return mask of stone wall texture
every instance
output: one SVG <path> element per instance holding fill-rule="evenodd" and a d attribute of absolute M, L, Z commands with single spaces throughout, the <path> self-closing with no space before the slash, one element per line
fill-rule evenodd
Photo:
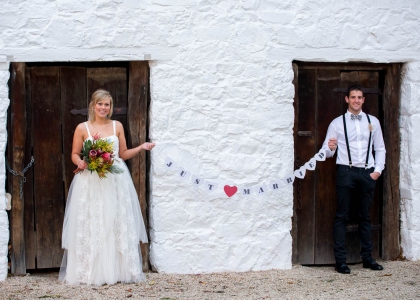
<path fill-rule="evenodd" d="M 9 64 L 5 62 L 2 63 L 0 58 L 0 154 L 0 225 L 0 281 L 7 279 L 8 267 L 8 260 L 7 256 L 8 252 L 9 230 L 9 222 L 6 210 L 5 184 L 6 180 L 5 163 L 5 152 L 7 141 L 7 132 L 6 128 L 7 120 L 7 109 L 9 105 L 7 82 L 10 76 L 9 72 L 7 70 Z"/>
<path fill-rule="evenodd" d="M 400 185 L 401 197 L 401 244 L 403 251 L 403 255 L 410 260 L 420 260 L 420 143 L 417 134 L 420 128 L 420 109 L 419 105 L 420 93 L 420 61 L 407 63 L 404 68 L 402 74 L 401 101 L 400 131 L 401 133 L 401 158 L 400 167 L 401 181 Z"/>
<path fill-rule="evenodd" d="M 291 187 L 282 186 L 280 193 L 246 197 L 238 195 L 228 200 L 222 193 L 208 194 L 164 169 L 163 161 L 167 155 L 192 173 L 216 181 L 252 185 L 283 177 L 293 171 L 294 152 L 293 148 L 294 94 L 292 60 L 331 62 L 363 61 L 377 63 L 404 62 L 401 99 L 401 228 L 403 254 L 409 259 L 420 260 L 420 147 L 416 133 L 420 130 L 420 109 L 418 104 L 420 93 L 420 0 L 331 1 L 327 0 L 113 0 L 80 1 L 76 0 L 45 0 L 25 1 L 3 0 L 0 15 L 0 152 L 4 154 L 6 142 L 6 112 L 9 104 L 7 82 L 9 78 L 8 66 L 11 61 L 93 61 L 150 60 L 151 99 L 150 138 L 159 145 L 153 150 L 150 180 L 150 251 L 152 265 L 158 272 L 177 273 L 191 273 L 258 270 L 291 268 L 292 239 L 290 234 L 293 209 L 293 192 Z M 4 196 L 5 169 L 4 156 L 0 157 L 0 198 Z"/>

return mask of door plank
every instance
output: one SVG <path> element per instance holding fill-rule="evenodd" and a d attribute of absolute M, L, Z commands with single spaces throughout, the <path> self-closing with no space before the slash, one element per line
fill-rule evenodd
<path fill-rule="evenodd" d="M 384 110 L 384 139 L 387 152 L 386 156 L 386 166 L 383 176 L 384 185 L 383 206 L 382 239 L 382 257 L 387 260 L 392 260 L 397 258 L 400 254 L 400 246 L 399 242 L 400 232 L 399 215 L 400 211 L 399 206 L 400 201 L 399 192 L 399 173 L 400 151 L 400 135 L 398 122 L 400 114 L 400 68 L 400 64 L 391 64 L 388 68 L 385 74 L 384 98 L 383 102 Z"/>
<path fill-rule="evenodd" d="M 315 145 L 315 130 L 316 98 L 316 82 L 317 70 L 299 70 L 298 80 L 299 82 L 299 88 L 297 100 L 296 125 L 294 136 L 296 146 L 295 149 L 295 169 L 299 168 L 310 159 L 311 159 L 316 152 Z M 315 226 L 314 183 L 314 173 L 308 170 L 303 180 L 296 178 L 294 184 L 295 206 L 297 227 L 297 251 L 298 259 L 301 264 L 314 264 L 314 258 L 315 234 L 314 230 Z M 310 137 L 299 136 L 298 132 L 312 130 L 314 135 Z"/>
<path fill-rule="evenodd" d="M 34 213 L 35 209 L 34 200 L 34 173 L 35 161 L 33 165 L 25 174 L 26 178 L 26 184 L 24 185 L 25 211 L 24 210 L 25 218 L 25 231 L 26 265 L 27 269 L 36 269 L 36 254 L 37 250 L 36 243 L 35 217 Z M 32 138 L 33 140 L 32 112 L 31 89 L 30 68 L 25 66 L 25 79 L 26 101 L 26 115 L 27 129 L 25 153 L 25 167 L 30 163 L 32 156 L 33 143 Z"/>
<path fill-rule="evenodd" d="M 371 221 L 373 226 L 379 225 L 380 227 L 382 221 L 381 212 L 382 202 L 383 194 L 382 196 L 383 184 L 383 177 L 381 176 L 377 181 L 375 189 L 375 193 L 370 214 L 371 216 Z M 376 117 L 380 120 L 380 108 L 382 108 L 380 104 L 380 95 L 376 94 L 364 94 L 365 98 L 365 101 L 363 105 L 363 111 Z M 379 88 L 379 73 L 376 71 L 359 71 L 360 84 L 362 87 L 373 88 Z M 381 232 L 378 230 L 372 230 L 372 241 L 373 247 L 372 256 L 376 259 L 380 257 L 380 236 Z"/>
<path fill-rule="evenodd" d="M 359 71 L 363 70 L 370 71 L 376 70 L 377 71 L 382 71 L 389 67 L 389 64 L 377 63 L 374 64 L 370 63 L 337 63 L 317 62 L 297 62 L 300 69 L 339 69 L 343 71 Z"/>
<path fill-rule="evenodd" d="M 21 172 L 24 167 L 25 155 L 26 130 L 25 71 L 25 63 L 13 63 L 11 67 L 11 105 L 10 103 L 11 117 L 10 125 L 11 131 L 11 137 L 8 150 L 11 160 L 9 160 L 10 167 L 17 172 Z M 24 221 L 24 200 L 20 196 L 20 177 L 7 174 L 11 179 L 11 187 L 10 191 L 12 196 L 13 202 L 12 208 L 10 213 L 11 221 L 10 229 L 12 250 L 11 251 L 11 272 L 15 275 L 21 275 L 26 274 L 25 234 L 24 231 L 25 226 Z"/>
<path fill-rule="evenodd" d="M 346 87 L 357 84 L 363 86 L 361 87 L 375 88 L 379 87 L 379 74 L 375 71 L 353 71 L 351 72 L 342 72 L 342 87 Z M 361 261 L 360 252 L 360 244 L 357 231 L 352 231 L 347 233 L 347 240 L 346 240 L 348 251 L 348 257 L 347 261 L 350 263 L 357 263 Z M 380 207 L 382 207 L 380 190 L 382 185 L 380 177 L 376 186 L 376 190 L 372 205 L 371 211 L 372 225 L 378 225 L 381 223 L 380 212 Z M 379 118 L 379 95 L 375 94 L 365 94 L 365 102 L 363 105 L 363 111 Z M 379 251 L 380 244 L 379 233 L 378 231 L 373 231 L 372 236 L 373 250 L 372 254 L 374 258 L 378 258 L 380 256 Z M 351 212 L 349 223 L 350 226 L 357 226 L 358 221 L 357 210 L 357 203 L 352 203 Z"/>
<path fill-rule="evenodd" d="M 364 94 L 365 100 L 363 107 L 363 112 L 367 113 L 379 118 L 379 94 Z M 374 71 L 359 71 L 359 78 L 361 87 L 374 88 L 378 87 L 379 83 L 379 76 L 378 72 Z"/>
<path fill-rule="evenodd" d="M 360 251 L 360 244 L 357 231 L 352 231 L 346 233 L 346 240 L 347 262 L 350 263 L 357 263 L 361 262 Z M 346 88 L 352 85 L 360 85 L 360 80 L 359 71 L 350 71 L 346 72 L 341 72 L 341 87 Z M 351 226 L 357 226 L 357 203 L 353 202 L 351 204 L 351 209 L 348 223 L 348 227 Z M 349 105 L 344 101 L 345 93 L 343 96 L 344 107 L 342 113 L 346 111 Z M 357 195 L 353 195 L 353 199 L 357 198 Z"/>
<path fill-rule="evenodd" d="M 130 141 L 132 146 L 136 146 L 147 141 L 148 98 L 149 76 L 148 62 L 129 62 L 129 69 L 128 112 L 128 128 L 129 134 L 128 138 Z M 141 209 L 146 228 L 148 228 L 147 219 L 147 206 L 146 183 L 146 152 L 142 151 L 140 154 L 131 159 L 131 173 L 134 185 L 138 194 Z M 149 248 L 148 244 L 141 244 L 143 264 L 143 271 L 149 271 Z"/>
<path fill-rule="evenodd" d="M 293 196 L 294 202 L 293 201 L 294 206 L 292 220 L 292 228 L 291 232 L 292 238 L 292 264 L 299 264 L 298 245 L 298 234 L 297 205 L 297 201 L 296 188 L 294 184 Z M 298 78 L 299 72 L 299 67 L 297 63 L 292 64 L 294 75 L 293 82 L 295 94 L 294 96 L 294 100 L 293 104 L 295 113 L 294 124 L 294 138 L 296 137 L 297 133 L 299 114 L 299 76 Z M 294 155 L 296 159 L 296 147 L 294 147 Z"/>
<path fill-rule="evenodd" d="M 318 164 L 316 170 L 316 184 L 315 189 L 316 193 L 315 204 L 315 214 L 316 226 L 314 227 L 315 233 L 315 264 L 326 264 L 335 262 L 333 251 L 333 222 L 335 214 L 336 206 L 335 179 L 336 169 L 335 157 Z M 317 149 L 321 148 L 324 141 L 329 124 L 334 119 L 340 114 L 343 100 L 339 99 L 339 95 L 332 90 L 340 84 L 340 73 L 338 69 L 330 70 L 319 69 L 317 81 L 317 104 L 318 110 L 316 126 L 316 139 Z"/>
<path fill-rule="evenodd" d="M 111 95 L 113 99 L 113 107 L 127 107 L 127 100 L 128 96 L 127 91 L 127 68 L 123 67 L 106 67 L 104 68 L 87 68 L 87 88 L 88 102 L 90 102 L 92 94 L 98 89 L 104 89 L 108 91 Z M 127 124 L 127 115 L 113 115 L 112 119 L 120 121 L 124 126 L 125 132 L 126 137 L 128 133 L 126 124 Z"/>
<path fill-rule="evenodd" d="M 75 129 L 79 123 L 85 122 L 87 120 L 87 116 L 79 115 L 74 115 L 70 113 L 71 110 L 80 107 L 87 107 L 88 105 L 86 90 L 86 68 L 80 67 L 62 66 L 60 69 L 61 92 L 62 110 L 62 116 L 63 120 L 62 124 L 63 160 L 64 181 L 65 189 L 64 193 L 67 198 L 69 187 L 74 176 L 73 171 L 76 167 L 71 160 L 72 142 Z"/>
<path fill-rule="evenodd" d="M 37 268 L 51 268 L 60 266 L 63 252 L 61 248 L 61 236 L 64 213 L 64 199 L 62 171 L 61 118 L 61 113 L 59 67 L 36 67 L 31 70 L 32 88 L 33 114 L 34 138 L 34 156 L 36 164 L 34 169 L 35 203 L 35 213 L 37 236 Z"/>

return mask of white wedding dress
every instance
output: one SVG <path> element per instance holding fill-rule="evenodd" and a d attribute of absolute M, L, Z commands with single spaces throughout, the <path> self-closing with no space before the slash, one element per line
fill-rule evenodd
<path fill-rule="evenodd" d="M 142 262 L 139 242 L 148 242 L 147 236 L 136 192 L 128 169 L 125 163 L 118 157 L 119 141 L 115 133 L 115 121 L 113 121 L 114 135 L 107 137 L 112 142 L 116 165 L 125 171 L 121 174 L 106 174 L 107 178 L 101 179 L 96 172 L 85 170 L 75 176 L 70 187 L 67 202 L 63 227 L 62 240 L 62 246 L 65 250 L 58 280 L 70 285 L 87 284 L 97 285 L 112 284 L 119 282 L 130 283 L 146 280 L 142 270 Z M 92 137 L 86 123 L 90 140 Z"/>

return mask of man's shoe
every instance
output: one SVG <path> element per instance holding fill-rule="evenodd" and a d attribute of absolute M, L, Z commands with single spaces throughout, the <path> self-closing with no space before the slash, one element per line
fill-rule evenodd
<path fill-rule="evenodd" d="M 371 259 L 366 259 L 368 260 L 363 260 L 363 268 L 369 268 L 376 271 L 382 270 L 384 269 L 383 266 L 378 264 L 375 260 Z"/>
<path fill-rule="evenodd" d="M 346 264 L 347 263 L 336 263 L 335 268 L 336 271 L 343 274 L 350 274 L 351 270 L 350 269 Z"/>

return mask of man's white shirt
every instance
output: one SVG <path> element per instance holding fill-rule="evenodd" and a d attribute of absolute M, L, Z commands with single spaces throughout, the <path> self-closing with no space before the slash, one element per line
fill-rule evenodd
<path fill-rule="evenodd" d="M 385 156 L 386 152 L 381 127 L 379 121 L 376 117 L 369 115 L 371 123 L 370 127 L 366 114 L 361 111 L 358 115 L 362 115 L 361 121 L 357 119 L 353 120 L 351 118 L 351 114 L 348 110 L 345 115 L 350 154 L 352 159 L 352 166 L 357 167 L 365 167 L 366 157 L 368 146 L 370 132 L 372 129 L 372 138 L 369 151 L 368 168 L 375 167 L 375 172 L 381 173 L 385 167 Z M 342 165 L 349 165 L 349 161 L 344 130 L 343 120 L 343 116 L 341 115 L 330 123 L 325 140 L 322 147 L 326 152 L 327 157 L 331 157 L 335 154 L 336 150 L 332 151 L 329 149 L 328 144 L 329 139 L 333 138 L 337 138 L 337 158 L 336 163 Z M 372 150 L 375 152 L 375 158 L 373 157 Z"/>

